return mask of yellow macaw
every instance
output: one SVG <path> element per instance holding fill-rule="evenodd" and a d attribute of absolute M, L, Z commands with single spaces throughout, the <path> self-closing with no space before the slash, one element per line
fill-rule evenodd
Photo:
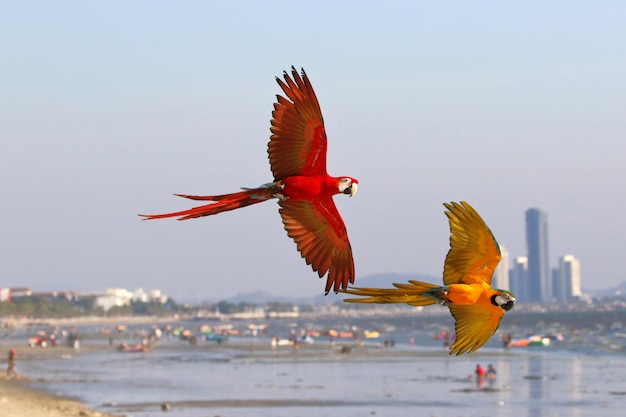
<path fill-rule="evenodd" d="M 450 348 L 450 354 L 470 353 L 483 346 L 496 331 L 505 312 L 513 308 L 516 300 L 511 292 L 491 287 L 492 275 L 501 258 L 499 246 L 491 231 L 476 211 L 466 202 L 444 204 L 450 225 L 450 249 L 445 260 L 442 286 L 411 280 L 406 284 L 393 284 L 396 288 L 385 289 L 352 287 L 341 292 L 362 297 L 343 300 L 348 302 L 369 303 L 405 303 L 415 306 L 424 306 L 437 303 L 448 307 L 455 320 L 456 340 Z"/>

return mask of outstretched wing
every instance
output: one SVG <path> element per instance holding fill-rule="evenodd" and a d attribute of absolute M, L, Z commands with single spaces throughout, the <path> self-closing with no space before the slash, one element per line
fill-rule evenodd
<path fill-rule="evenodd" d="M 451 304 L 449 308 L 456 322 L 455 326 L 456 340 L 450 348 L 450 354 L 454 354 L 459 355 L 465 353 L 470 353 L 476 350 L 485 344 L 497 330 L 504 313 L 502 308 L 488 304 L 481 303 L 472 305 L 459 305 Z"/>
<path fill-rule="evenodd" d="M 445 259 L 443 280 L 445 285 L 461 283 L 468 284 L 479 282 L 491 283 L 493 273 L 501 258 L 499 246 L 492 233 L 478 213 L 466 202 L 462 201 L 460 204 L 455 202 L 443 204 L 449 210 L 444 213 L 449 218 L 450 228 L 450 249 Z"/>
<path fill-rule="evenodd" d="M 280 201 L 280 212 L 285 229 L 290 237 L 296 242 L 298 250 L 306 261 L 318 274 L 321 279 L 327 272 L 328 274 L 325 290 L 327 294 L 332 289 L 336 292 L 341 288 L 347 288 L 348 284 L 354 282 L 355 273 L 352 252 L 345 225 L 334 204 L 331 196 L 310 201 L 300 200 L 292 201 L 288 200 Z"/>
<path fill-rule="evenodd" d="M 276 78 L 286 97 L 278 95 L 272 114 L 271 129 L 272 134 L 268 147 L 268 156 L 275 181 L 281 180 L 289 176 L 302 175 L 310 176 L 326 174 L 327 140 L 322 116 L 318 101 L 308 78 L 303 69 L 301 77 L 293 66 L 291 78 L 287 72 L 284 73 L 284 83 L 280 78 Z"/>

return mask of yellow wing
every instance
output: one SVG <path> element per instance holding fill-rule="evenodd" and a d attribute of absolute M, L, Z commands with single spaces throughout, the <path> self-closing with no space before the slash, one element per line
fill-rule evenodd
<path fill-rule="evenodd" d="M 492 233 L 478 213 L 466 201 L 443 204 L 448 209 L 445 213 L 449 220 L 450 228 L 450 249 L 445 259 L 443 280 L 445 285 L 462 283 L 467 284 L 478 282 L 484 282 L 491 284 L 492 275 L 501 258 L 499 246 Z"/>
<path fill-rule="evenodd" d="M 457 305 L 451 304 L 449 307 L 452 314 L 455 319 L 456 340 L 450 348 L 450 355 L 454 354 L 459 355 L 465 353 L 470 353 L 476 350 L 485 344 L 497 330 L 504 313 L 503 309 L 494 305 L 481 303 L 473 305 Z"/>

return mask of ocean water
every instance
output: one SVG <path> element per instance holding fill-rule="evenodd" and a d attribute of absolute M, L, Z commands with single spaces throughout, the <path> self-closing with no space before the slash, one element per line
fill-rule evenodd
<path fill-rule="evenodd" d="M 55 393 L 78 398 L 94 408 L 133 417 L 174 416 L 182 417 L 333 416 L 478 416 L 518 417 L 587 416 L 623 416 L 626 408 L 626 355 L 601 349 L 606 344 L 616 347 L 619 341 L 589 335 L 590 340 L 597 340 L 597 348 L 578 349 L 573 336 L 547 347 L 502 349 L 496 334 L 488 346 L 471 355 L 449 356 L 433 335 L 433 327 L 408 332 L 404 327 L 393 323 L 380 340 L 366 340 L 361 348 L 350 340 L 336 340 L 333 346 L 327 338 L 314 339 L 314 344 L 302 344 L 296 349 L 287 345 L 271 350 L 269 333 L 265 335 L 233 337 L 221 345 L 206 340 L 193 345 L 172 338 L 162 341 L 153 351 L 146 353 L 122 353 L 109 349 L 84 355 L 67 353 L 54 360 L 20 362 L 20 371 L 33 379 L 32 385 Z M 476 365 L 493 365 L 498 374 L 495 380 L 477 382 L 472 376 Z M 295 324 L 287 321 L 274 324 L 273 332 L 288 332 Z M 108 344 L 107 340 L 86 338 L 84 344 Z M 384 336 L 394 337 L 394 346 L 384 346 Z M 341 346 L 350 346 L 349 352 L 342 352 Z M 167 404 L 168 411 L 162 411 L 162 404 Z"/>

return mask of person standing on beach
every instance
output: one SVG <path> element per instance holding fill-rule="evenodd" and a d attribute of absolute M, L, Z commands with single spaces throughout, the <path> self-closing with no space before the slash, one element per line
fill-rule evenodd
<path fill-rule="evenodd" d="M 479 389 L 483 388 L 485 376 L 485 371 L 480 364 L 477 364 L 475 371 L 476 378 L 476 382 Z"/>
<path fill-rule="evenodd" d="M 510 333 L 507 333 L 502 336 L 503 347 L 506 349 L 510 348 L 511 346 L 511 337 Z"/>
<path fill-rule="evenodd" d="M 16 353 L 15 349 L 11 349 L 9 352 L 7 362 L 8 365 L 7 370 L 7 377 L 9 378 L 13 376 L 17 379 L 18 375 L 15 368 L 15 357 Z"/>
<path fill-rule="evenodd" d="M 475 372 L 476 376 L 477 379 L 481 379 L 484 378 L 485 374 L 485 372 L 484 368 L 482 368 L 480 364 L 477 364 Z"/>

